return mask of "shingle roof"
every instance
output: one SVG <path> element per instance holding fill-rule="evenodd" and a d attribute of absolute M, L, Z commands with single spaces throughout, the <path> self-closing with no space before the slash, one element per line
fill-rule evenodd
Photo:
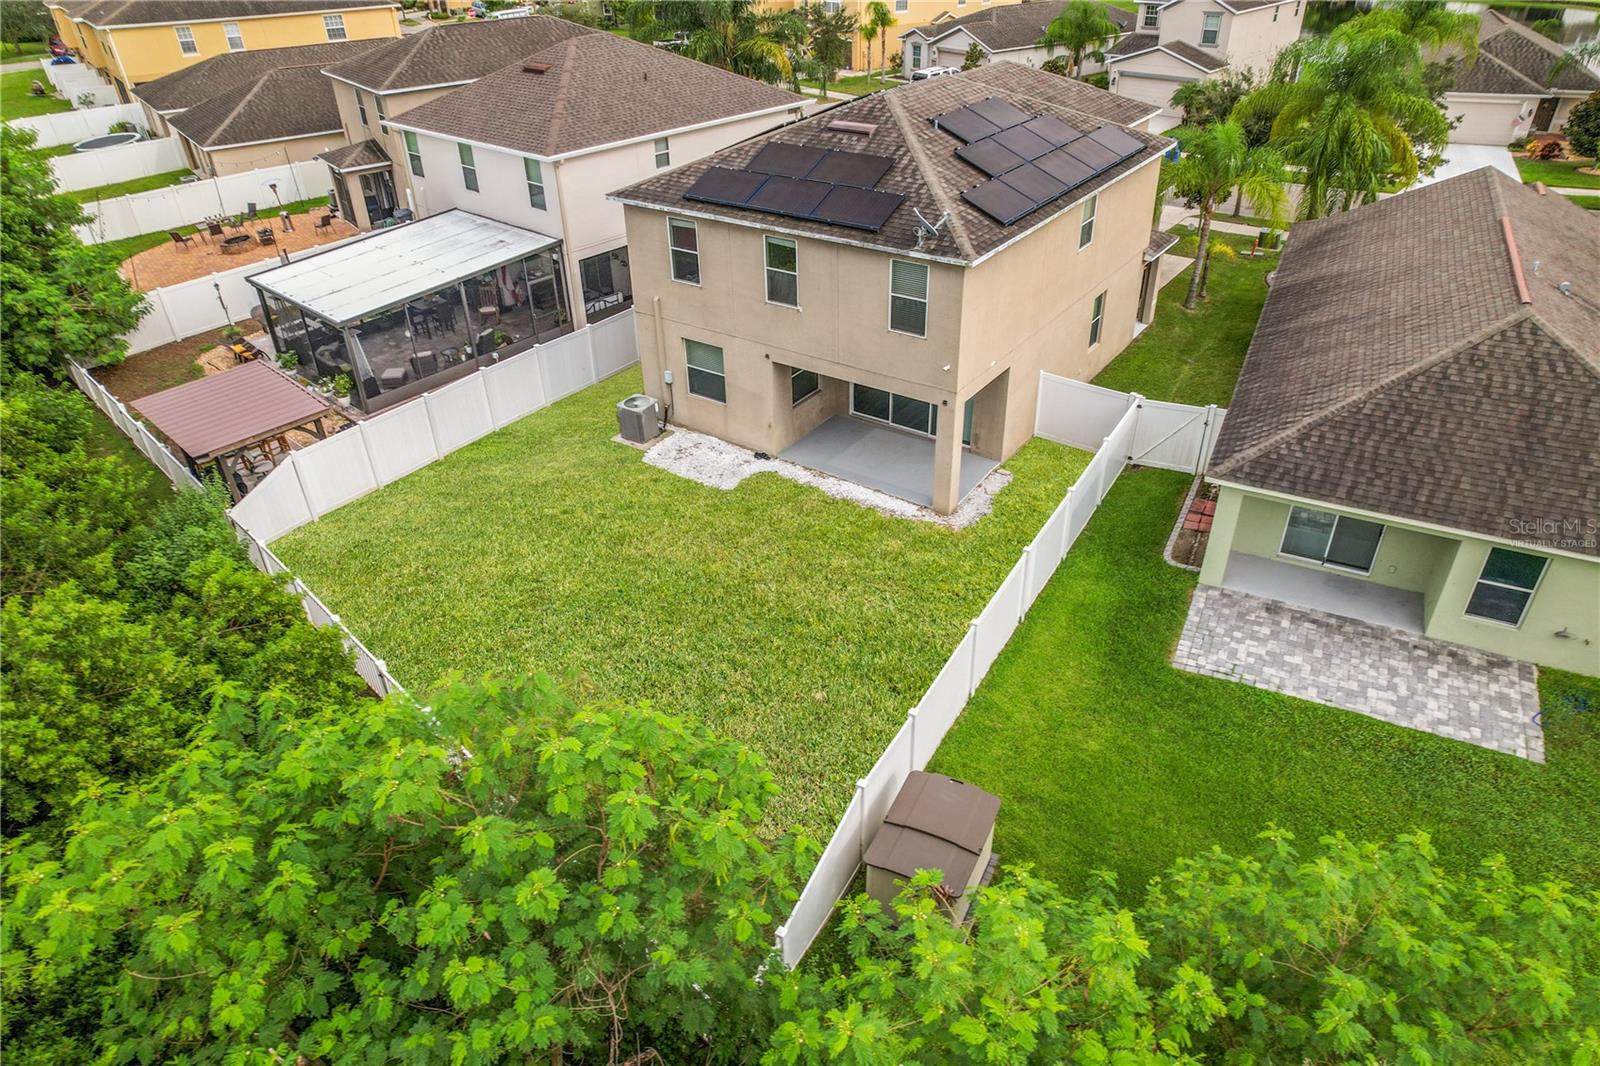
<path fill-rule="evenodd" d="M 393 125 L 549 157 L 774 108 L 799 107 L 804 99 L 785 90 L 679 56 L 672 52 L 607 33 L 589 33 L 557 42 L 480 79 L 408 111 Z M 540 74 L 524 67 L 544 67 Z"/>
<path fill-rule="evenodd" d="M 386 166 L 391 163 L 388 153 L 376 139 L 369 138 L 352 144 L 347 145 L 318 154 L 315 158 L 324 162 L 336 170 L 343 171 Z"/>
<path fill-rule="evenodd" d="M 392 0 L 56 0 L 49 5 L 63 9 L 69 16 L 99 27 L 257 17 L 306 12 L 336 12 L 350 9 L 399 6 Z"/>
<path fill-rule="evenodd" d="M 1210 465 L 1212 477 L 1316 500 L 1512 540 L 1512 519 L 1589 519 L 1600 513 L 1600 277 L 1594 270 L 1600 220 L 1555 194 L 1542 195 L 1488 167 L 1332 217 L 1297 225 L 1274 279 Z M 1600 556 L 1600 544 L 1574 549 Z"/>
<path fill-rule="evenodd" d="M 374 91 L 388 92 L 413 88 L 467 83 L 568 38 L 600 32 L 567 20 L 545 16 L 531 16 L 526 18 L 487 20 L 435 27 L 397 39 L 385 41 L 382 49 L 324 68 L 328 74 Z"/>
<path fill-rule="evenodd" d="M 306 136 L 342 129 L 332 85 L 315 64 L 271 69 L 260 74 L 254 80 L 168 118 L 171 126 L 200 146 L 210 148 Z"/>
<path fill-rule="evenodd" d="M 1068 0 L 1027 0 L 1027 2 L 995 7 L 908 31 L 902 37 L 916 31 L 933 42 L 959 30 L 964 30 L 991 52 L 1030 47 L 1034 46 L 1047 27 L 1067 5 Z M 1103 3 L 1107 15 L 1124 34 L 1132 30 L 1135 18 L 1134 13 Z"/>
<path fill-rule="evenodd" d="M 1157 49 L 1164 51 L 1207 72 L 1219 70 L 1228 66 L 1226 59 L 1219 55 L 1205 51 L 1184 41 L 1175 40 L 1162 43 L 1156 34 L 1132 34 L 1124 37 L 1106 52 L 1108 62 L 1117 59 L 1123 59 L 1142 53 Z"/>
<path fill-rule="evenodd" d="M 1155 107 L 1016 63 L 993 63 L 956 75 L 911 83 L 858 98 L 616 192 L 612 199 L 690 215 L 705 216 L 880 249 L 961 263 L 974 262 L 1162 153 L 1172 141 L 1132 129 L 1127 132 L 1146 147 L 1053 203 L 1006 227 L 962 199 L 960 193 L 981 183 L 986 176 L 953 154 L 961 142 L 931 124 L 930 118 L 990 97 L 999 97 L 1030 113 L 1053 114 L 1080 129 L 1110 123 L 1127 127 L 1149 118 Z M 742 208 L 686 201 L 682 195 L 711 165 L 740 169 L 766 144 L 775 141 L 890 157 L 894 163 L 875 188 L 906 197 L 879 231 L 867 232 L 815 221 L 779 217 Z M 948 211 L 950 218 L 937 237 L 918 246 L 917 210 L 932 221 Z M 870 136 L 828 128 L 839 119 L 875 127 Z"/>
<path fill-rule="evenodd" d="M 140 84 L 133 90 L 135 95 L 160 112 L 183 110 L 222 94 L 248 86 L 265 72 L 279 67 L 305 65 L 321 65 L 350 58 L 385 43 L 381 38 L 225 53 L 202 61 L 158 79 Z"/>

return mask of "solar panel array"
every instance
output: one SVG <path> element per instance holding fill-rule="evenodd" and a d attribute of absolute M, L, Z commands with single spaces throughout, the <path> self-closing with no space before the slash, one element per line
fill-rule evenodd
<path fill-rule="evenodd" d="M 830 223 L 874 232 L 880 229 L 905 197 L 874 188 L 894 163 L 887 157 L 770 141 L 742 170 L 711 166 L 684 194 L 685 199 L 764 212 L 793 218 Z"/>
<path fill-rule="evenodd" d="M 1032 116 L 1002 99 L 990 98 L 932 118 L 934 125 L 964 142 L 954 154 L 988 176 L 988 180 L 962 193 L 963 198 L 1002 225 L 1010 225 L 1144 149 L 1144 144 L 1118 127 L 1107 124 L 1085 132 L 1052 115 Z"/>

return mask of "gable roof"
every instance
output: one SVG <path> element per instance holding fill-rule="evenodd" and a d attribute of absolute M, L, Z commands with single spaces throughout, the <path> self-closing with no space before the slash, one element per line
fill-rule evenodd
<path fill-rule="evenodd" d="M 1172 144 L 1170 140 L 1135 130 L 1127 130 L 1144 148 L 1011 226 L 1003 225 L 963 199 L 961 193 L 982 183 L 988 176 L 954 155 L 961 142 L 932 124 L 932 117 L 996 96 L 1031 114 L 1052 114 L 1081 130 L 1108 123 L 1128 127 L 1148 119 L 1158 108 L 1020 64 L 1006 62 L 984 65 L 963 73 L 911 83 L 863 96 L 613 193 L 611 198 L 623 203 L 856 245 L 896 254 L 970 266 L 1158 156 Z M 827 148 L 886 157 L 894 162 L 874 188 L 905 197 L 879 230 L 870 232 L 812 220 L 788 218 L 747 209 L 685 200 L 684 193 L 712 166 L 740 169 L 771 142 Z M 919 245 L 917 211 L 931 221 L 948 212 L 950 217 L 938 236 Z M 872 127 L 869 135 L 829 127 L 841 121 Z"/>
<path fill-rule="evenodd" d="M 486 20 L 433 27 L 418 33 L 385 41 L 380 49 L 324 68 L 328 75 L 372 91 L 385 92 L 468 83 L 565 39 L 599 32 L 562 18 L 532 16 L 523 18 Z"/>
<path fill-rule="evenodd" d="M 913 28 L 900 35 L 903 38 L 917 32 L 932 43 L 963 30 L 990 52 L 1035 47 L 1046 28 L 1067 5 L 1068 0 L 1025 0 L 1021 3 L 989 8 L 978 12 L 942 21 L 930 26 Z M 1135 14 L 1106 3 L 1102 5 L 1108 17 L 1117 25 L 1120 33 L 1128 33 L 1133 29 Z"/>
<path fill-rule="evenodd" d="M 689 59 L 663 49 L 608 33 L 586 33 L 559 41 L 463 87 L 444 94 L 390 121 L 392 126 L 549 158 L 758 112 L 802 106 L 804 100 L 786 90 Z"/>
<path fill-rule="evenodd" d="M 392 0 L 56 0 L 47 6 L 60 8 L 70 17 L 101 28 L 122 26 L 209 21 L 319 12 L 333 13 L 360 8 L 393 8 L 399 6 Z"/>
<path fill-rule="evenodd" d="M 204 60 L 158 79 L 140 84 L 133 90 L 133 94 L 160 112 L 178 111 L 195 106 L 221 94 L 245 88 L 267 71 L 280 67 L 304 65 L 321 65 L 353 57 L 385 43 L 384 39 L 366 39 L 290 47 L 225 53 Z"/>
<path fill-rule="evenodd" d="M 1216 479 L 1511 540 L 1513 518 L 1588 520 L 1600 512 L 1600 280 L 1593 267 L 1600 220 L 1556 194 L 1542 194 L 1488 167 L 1328 218 L 1297 224 L 1276 273 L 1207 473 Z M 1600 545 L 1592 541 L 1574 550 L 1600 557 Z"/>
<path fill-rule="evenodd" d="M 1210 73 L 1228 66 L 1227 60 L 1221 56 L 1207 52 L 1187 42 L 1179 40 L 1162 43 L 1156 34 L 1142 33 L 1125 36 L 1106 52 L 1107 65 L 1159 50 L 1204 72 Z"/>
<path fill-rule="evenodd" d="M 169 125 L 203 148 L 216 148 L 343 131 L 332 86 L 316 64 L 274 68 L 261 73 L 255 79 L 169 117 Z"/>

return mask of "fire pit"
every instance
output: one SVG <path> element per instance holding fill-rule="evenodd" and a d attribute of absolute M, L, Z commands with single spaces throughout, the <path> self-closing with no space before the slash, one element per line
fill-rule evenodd
<path fill-rule="evenodd" d="M 133 143 L 140 139 L 140 134 L 133 132 L 125 132 L 105 135 L 88 139 L 74 144 L 73 149 L 75 153 L 125 145 Z"/>

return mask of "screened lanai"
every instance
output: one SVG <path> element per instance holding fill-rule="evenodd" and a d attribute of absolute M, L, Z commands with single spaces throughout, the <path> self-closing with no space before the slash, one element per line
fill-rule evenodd
<path fill-rule="evenodd" d="M 354 403 L 366 411 L 379 410 L 572 329 L 556 238 L 458 210 L 454 210 L 369 235 L 248 278 L 261 297 L 262 317 L 278 353 L 293 353 L 299 373 L 313 381 L 338 381 Z"/>

